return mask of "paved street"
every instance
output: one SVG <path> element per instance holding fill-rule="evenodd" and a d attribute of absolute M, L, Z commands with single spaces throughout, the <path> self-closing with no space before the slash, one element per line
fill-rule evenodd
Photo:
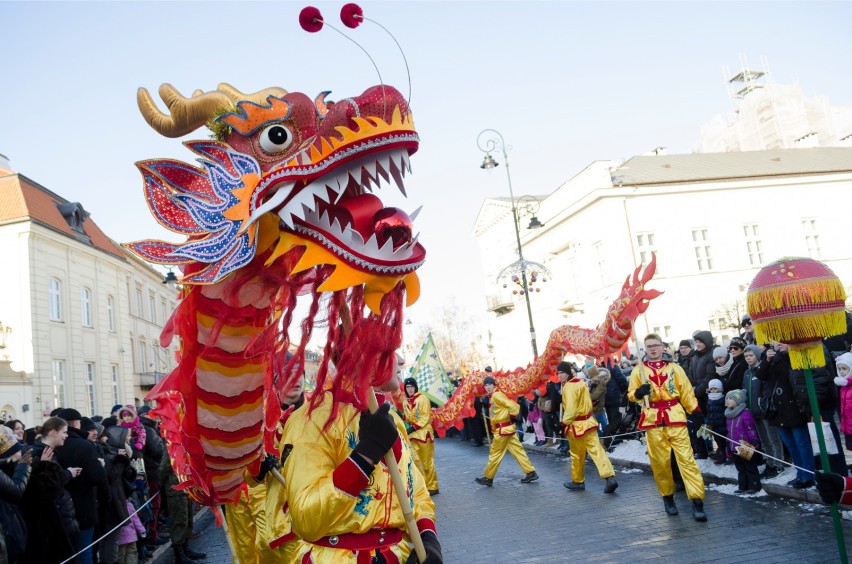
<path fill-rule="evenodd" d="M 435 447 L 441 494 L 435 497 L 438 516 L 438 530 L 447 563 L 580 562 L 616 562 L 657 559 L 682 562 L 837 562 L 838 558 L 830 515 L 826 509 L 782 499 L 749 500 L 708 490 L 705 506 L 709 521 L 701 524 L 692 519 L 691 506 L 682 492 L 675 495 L 681 514 L 675 517 L 666 516 L 652 477 L 637 470 L 617 471 L 620 487 L 614 495 L 605 495 L 593 465 L 587 466 L 587 491 L 570 493 L 562 485 L 570 470 L 566 458 L 535 453 L 530 456 L 542 479 L 532 484 L 519 484 L 522 472 L 510 455 L 505 458 L 492 488 L 476 485 L 474 478 L 481 475 L 487 459 L 487 448 L 476 448 L 454 439 L 441 439 Z M 208 562 L 228 562 L 228 551 L 222 530 L 215 527 L 209 514 L 197 523 L 205 534 L 192 545 L 209 553 Z M 843 521 L 848 551 L 852 545 L 852 522 Z M 170 552 L 157 562 L 171 562 Z"/>

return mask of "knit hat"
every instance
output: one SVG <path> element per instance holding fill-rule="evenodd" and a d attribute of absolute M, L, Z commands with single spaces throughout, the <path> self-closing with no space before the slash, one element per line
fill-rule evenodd
<path fill-rule="evenodd" d="M 562 372 L 566 374 L 572 374 L 572 366 L 569 362 L 561 361 L 557 366 L 556 371 L 558 372 Z"/>
<path fill-rule="evenodd" d="M 721 347 L 715 347 L 712 354 L 714 360 L 718 358 L 722 358 L 727 359 L 728 355 L 728 351 Z"/>
<path fill-rule="evenodd" d="M 692 348 L 693 344 L 694 343 L 690 340 L 688 339 L 684 339 L 680 341 L 679 346 L 680 347 L 686 346 Z"/>
<path fill-rule="evenodd" d="M 725 400 L 732 399 L 738 406 L 746 401 L 746 391 L 742 389 L 736 389 L 728 392 L 725 397 L 727 399 Z"/>
<path fill-rule="evenodd" d="M 135 406 L 129 404 L 121 407 L 118 414 L 119 419 L 121 419 L 125 413 L 130 413 L 135 419 L 137 416 L 137 414 Z"/>
<path fill-rule="evenodd" d="M 17 441 L 11 429 L 8 430 L 12 433 L 0 432 L 0 457 L 7 458 L 12 456 L 21 450 L 22 444 Z M 7 429 L 4 425 L 4 429 Z"/>
<path fill-rule="evenodd" d="M 112 414 L 123 407 L 125 406 L 121 404 L 115 404 L 110 411 L 110 414 Z"/>
<path fill-rule="evenodd" d="M 87 417 L 83 417 L 79 420 L 81 421 L 80 427 L 80 431 L 84 433 L 88 432 L 90 430 L 98 428 L 91 419 Z"/>
<path fill-rule="evenodd" d="M 140 416 L 144 415 L 148 413 L 152 410 L 151 406 L 149 406 L 145 405 L 145 406 L 140 407 L 138 411 L 138 415 Z"/>
<path fill-rule="evenodd" d="M 708 389 L 714 388 L 717 389 L 721 390 L 723 389 L 723 385 L 720 379 L 711 379 L 708 385 Z"/>
<path fill-rule="evenodd" d="M 740 327 L 742 328 L 746 326 L 745 325 L 753 323 L 751 318 L 750 315 L 746 314 L 742 316 L 741 321 Z"/>
<path fill-rule="evenodd" d="M 600 370 L 599 367 L 593 364 L 585 369 L 585 373 L 589 378 L 593 378 L 599 375 Z"/>
<path fill-rule="evenodd" d="M 71 408 L 62 408 L 56 415 L 67 422 L 76 421 L 80 421 L 82 418 L 80 412 L 75 409 Z"/>
<path fill-rule="evenodd" d="M 484 369 L 485 372 L 489 372 L 489 373 L 493 371 L 491 366 L 489 365 L 490 366 L 486 366 Z"/>
<path fill-rule="evenodd" d="M 496 385 L 496 380 L 491 376 L 486 376 L 483 380 L 483 385 Z"/>
<path fill-rule="evenodd" d="M 412 377 L 411 377 L 404 379 L 404 385 L 405 387 L 409 386 L 413 386 L 415 390 L 415 392 L 419 391 L 419 388 L 416 379 Z"/>
<path fill-rule="evenodd" d="M 759 346 L 752 344 L 745 346 L 745 351 L 750 351 L 755 355 L 757 359 L 760 359 L 761 355 L 761 351 Z"/>
<path fill-rule="evenodd" d="M 839 356 L 835 360 L 835 365 L 841 364 L 848 367 L 852 371 L 852 353 L 846 352 Z"/>
<path fill-rule="evenodd" d="M 742 350 L 744 350 L 746 345 L 747 344 L 745 340 L 739 337 L 735 337 L 733 338 L 732 338 L 728 346 L 731 347 L 736 347 Z"/>

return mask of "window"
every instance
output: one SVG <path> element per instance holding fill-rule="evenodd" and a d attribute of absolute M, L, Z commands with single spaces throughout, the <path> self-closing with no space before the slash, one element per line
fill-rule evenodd
<path fill-rule="evenodd" d="M 83 287 L 81 290 L 81 324 L 85 327 L 93 327 L 92 314 L 92 293 L 90 289 Z"/>
<path fill-rule="evenodd" d="M 167 312 L 168 312 L 165 300 L 161 300 L 161 319 L 160 321 L 164 326 L 168 318 Z"/>
<path fill-rule="evenodd" d="M 155 297 L 153 293 L 149 292 L 148 300 L 149 320 L 152 322 L 156 322 L 156 316 Z"/>
<path fill-rule="evenodd" d="M 62 311 L 61 283 L 58 279 L 50 278 L 49 281 L 49 318 L 53 321 L 63 321 Z"/>
<path fill-rule="evenodd" d="M 163 371 L 161 358 L 160 353 L 160 347 L 156 343 L 152 343 L 151 347 L 151 351 L 152 355 L 151 358 L 154 372 L 161 372 Z"/>
<path fill-rule="evenodd" d="M 111 365 L 111 373 L 112 395 L 113 397 L 112 401 L 113 405 L 121 403 L 120 398 L 119 374 L 117 365 Z"/>
<path fill-rule="evenodd" d="M 115 301 L 113 296 L 109 295 L 107 298 L 107 305 L 108 327 L 109 331 L 114 332 L 116 331 L 115 316 Z"/>
<path fill-rule="evenodd" d="M 86 397 L 88 403 L 89 413 L 93 415 L 96 413 L 96 403 L 95 380 L 95 363 L 85 363 L 85 375 Z"/>
<path fill-rule="evenodd" d="M 600 281 L 601 286 L 605 285 L 604 277 L 605 265 L 605 260 L 604 256 L 602 252 L 602 242 L 596 242 L 593 246 L 595 254 Z"/>
<path fill-rule="evenodd" d="M 652 332 L 657 334 L 662 338 L 664 342 L 670 345 L 672 344 L 671 333 L 671 325 L 663 325 L 661 326 L 656 326 L 652 327 Z"/>
<path fill-rule="evenodd" d="M 818 223 L 816 219 L 810 218 L 812 219 L 803 219 L 802 224 L 808 255 L 814 259 L 821 259 L 821 254 L 820 241 L 816 223 Z"/>
<path fill-rule="evenodd" d="M 691 230 L 696 261 L 699 271 L 703 271 L 712 270 L 713 266 L 709 239 L 708 229 L 704 228 L 697 228 Z"/>
<path fill-rule="evenodd" d="M 144 317 L 143 301 L 143 297 L 142 288 L 138 285 L 136 288 L 136 313 L 139 318 Z"/>
<path fill-rule="evenodd" d="M 65 390 L 65 376 L 64 361 L 60 360 L 53 360 L 52 363 L 53 389 L 53 399 L 54 407 L 65 407 L 66 403 Z"/>
<path fill-rule="evenodd" d="M 743 229 L 750 266 L 759 266 L 763 264 L 763 253 L 762 242 L 760 238 L 759 224 L 744 224 Z"/>
<path fill-rule="evenodd" d="M 720 317 L 715 319 L 710 319 L 708 325 L 711 332 L 716 338 L 716 342 L 722 344 L 727 343 L 734 335 L 730 334 L 732 330 L 731 323 L 724 318 Z"/>
<path fill-rule="evenodd" d="M 655 243 L 654 239 L 655 239 L 654 233 L 639 233 L 637 236 L 637 243 L 640 259 L 643 266 L 649 264 L 652 258 L 652 254 L 656 251 Z"/>
<path fill-rule="evenodd" d="M 143 373 L 147 372 L 147 365 L 148 367 L 147 358 L 146 343 L 144 339 L 140 338 L 138 342 L 138 365 L 137 369 L 138 373 Z"/>

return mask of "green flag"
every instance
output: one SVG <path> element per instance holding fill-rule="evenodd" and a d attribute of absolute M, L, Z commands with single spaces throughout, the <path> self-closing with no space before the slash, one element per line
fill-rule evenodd
<path fill-rule="evenodd" d="M 418 390 L 425 395 L 434 403 L 440 407 L 446 403 L 452 388 L 430 332 L 415 359 L 410 374 L 418 382 Z"/>

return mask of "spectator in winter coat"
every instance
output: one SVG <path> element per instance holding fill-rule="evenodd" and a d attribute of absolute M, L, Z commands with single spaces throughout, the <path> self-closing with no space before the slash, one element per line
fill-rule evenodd
<path fill-rule="evenodd" d="M 5 422 L 5 426 L 12 430 L 18 442 L 24 442 L 25 428 L 24 423 L 19 420 L 16 419 Z"/>
<path fill-rule="evenodd" d="M 690 365 L 695 354 L 695 350 L 693 348 L 693 341 L 688 339 L 680 340 L 678 351 L 675 356 L 676 361 L 687 375 L 690 371 Z"/>
<path fill-rule="evenodd" d="M 130 438 L 129 443 L 135 452 L 133 458 L 138 458 L 142 457 L 147 435 L 144 427 L 140 421 L 134 406 L 130 405 L 126 405 L 119 410 L 119 426 L 130 429 Z"/>
<path fill-rule="evenodd" d="M 746 344 L 758 344 L 755 340 L 755 335 L 751 317 L 747 314 L 742 317 L 740 325 L 742 332 L 739 337 L 744 340 Z"/>
<path fill-rule="evenodd" d="M 155 519 L 150 523 L 146 541 L 151 549 L 158 545 L 165 544 L 166 540 L 158 537 L 158 521 L 157 517 L 160 511 L 162 496 L 156 494 L 160 491 L 159 470 L 160 464 L 165 453 L 165 445 L 159 433 L 157 422 L 147 416 L 151 408 L 148 406 L 144 406 L 139 409 L 139 419 L 145 428 L 146 440 L 143 452 L 143 457 L 146 474 L 149 496 L 152 500 L 150 506 Z"/>
<path fill-rule="evenodd" d="M 717 449 L 712 458 L 715 464 L 721 464 L 726 463 L 727 456 L 726 455 L 726 420 L 725 416 L 726 400 L 721 380 L 717 379 L 710 380 L 707 392 L 708 397 L 707 410 L 705 416 L 705 423 L 715 434 L 713 438 L 716 444 Z M 732 458 L 730 463 L 733 463 Z"/>
<path fill-rule="evenodd" d="M 835 363 L 837 370 L 837 375 L 834 380 L 835 384 L 839 387 L 839 396 L 841 431 L 845 438 L 845 445 L 847 450 L 852 450 L 852 386 L 850 380 L 852 377 L 852 353 L 846 352 L 835 359 Z"/>
<path fill-rule="evenodd" d="M 769 479 L 775 477 L 783 471 L 784 448 L 777 427 L 770 425 L 767 420 L 765 408 L 768 401 L 763 392 L 764 388 L 764 383 L 756 377 L 760 368 L 762 351 L 760 346 L 751 344 L 746 346 L 743 356 L 747 365 L 743 378 L 743 388 L 746 393 L 746 403 L 747 407 L 754 417 L 762 449 L 768 456 L 766 460 L 766 466 L 760 478 Z"/>
<path fill-rule="evenodd" d="M 828 423 L 838 449 L 837 453 L 828 455 L 831 472 L 845 476 L 847 471 L 846 467 L 845 456 L 839 431 L 834 420 L 834 415 L 838 402 L 838 391 L 833 380 L 835 375 L 828 369 L 834 364 L 827 349 L 823 347 L 825 358 L 825 366 L 812 369 L 813 383 L 821 421 Z M 806 420 L 811 421 L 813 417 L 809 398 L 804 370 L 792 370 L 791 375 L 791 381 L 793 385 L 794 394 L 800 410 L 805 414 Z M 820 455 L 816 451 L 815 456 Z"/>
<path fill-rule="evenodd" d="M 742 339 L 738 337 L 734 337 L 728 345 L 728 351 L 731 356 L 732 363 L 726 377 L 723 381 L 726 394 L 729 391 L 743 388 L 743 377 L 746 367 L 746 363 L 743 354 L 747 343 Z"/>
<path fill-rule="evenodd" d="M 710 380 L 717 378 L 712 355 L 713 339 L 712 334 L 708 331 L 699 331 L 694 334 L 695 348 L 695 353 L 691 361 L 688 377 L 693 387 L 701 411 L 706 411 L 707 403 L 707 391 Z M 698 428 L 693 421 L 693 417 L 688 417 L 688 428 L 693 450 L 697 459 L 706 459 L 708 448 L 704 440 L 696 436 Z"/>
<path fill-rule="evenodd" d="M 52 417 L 44 422 L 39 431 L 41 438 L 35 441 L 32 448 L 33 460 L 31 477 L 21 505 L 27 528 L 27 542 L 25 562 L 40 563 L 56 563 L 64 561 L 76 552 L 73 548 L 72 537 L 80 528 L 76 520 L 73 500 L 63 486 L 73 477 L 79 474 L 80 468 L 63 469 L 54 459 L 55 449 L 62 446 L 67 437 L 67 422 L 57 417 Z"/>
<path fill-rule="evenodd" d="M 605 409 L 608 423 L 603 432 L 604 437 L 610 437 L 616 434 L 621 425 L 623 418 L 621 409 L 627 405 L 627 400 L 626 395 L 628 388 L 628 382 L 622 371 L 617 364 L 610 367 L 611 377 L 607 385 L 607 389 L 605 397 Z M 612 445 L 612 439 L 604 439 L 604 446 L 608 447 Z"/>
<path fill-rule="evenodd" d="M 712 355 L 715 367 L 716 378 L 722 380 L 727 380 L 727 377 L 733 362 L 733 358 L 726 349 L 720 346 L 718 346 L 713 349 Z"/>
<path fill-rule="evenodd" d="M 725 416 L 727 420 L 727 435 L 730 440 L 727 444 L 728 456 L 732 457 L 738 473 L 738 489 L 733 493 L 742 494 L 757 494 L 761 488 L 758 466 L 762 461 L 761 455 L 755 452 L 747 453 L 747 447 L 741 443 L 746 440 L 754 449 L 760 450 L 760 443 L 753 416 L 746 406 L 744 389 L 729 391 L 726 396 L 726 405 Z"/>
<path fill-rule="evenodd" d="M 544 419 L 544 428 L 546 439 L 545 446 L 556 444 L 561 446 L 561 439 L 559 415 L 559 407 L 562 401 L 561 388 L 558 383 L 548 381 L 546 385 Z M 565 443 L 567 449 L 567 440 Z M 550 407 L 549 411 L 546 406 Z"/>
<path fill-rule="evenodd" d="M 16 563 L 24 556 L 27 540 L 24 520 L 20 505 L 30 477 L 32 458 L 32 454 L 29 450 L 23 452 L 22 447 L 12 429 L 7 427 L 8 433 L 0 433 L 0 561 L 5 557 L 6 562 Z"/>
<path fill-rule="evenodd" d="M 586 370 L 589 377 L 589 391 L 593 409 L 593 415 L 599 426 L 597 432 L 599 436 L 603 435 L 602 429 L 606 428 L 608 424 L 607 414 L 605 410 L 605 397 L 607 392 L 608 384 L 611 379 L 611 375 L 610 370 L 593 365 Z"/>
<path fill-rule="evenodd" d="M 138 564 L 136 541 L 145 537 L 145 528 L 139 518 L 135 508 L 130 501 L 126 501 L 126 511 L 131 517 L 127 524 L 120 529 L 118 540 L 119 549 L 118 554 L 118 564 Z"/>
<path fill-rule="evenodd" d="M 89 546 L 94 538 L 94 532 L 97 521 L 97 487 L 106 484 L 106 473 L 98 455 L 97 449 L 87 438 L 87 434 L 80 430 L 82 416 L 77 410 L 68 408 L 60 411 L 60 417 L 68 422 L 68 436 L 63 446 L 56 449 L 56 459 L 63 468 L 79 468 L 83 469 L 66 486 L 74 502 L 75 511 L 80 530 L 73 538 L 75 550 L 84 552 L 80 555 L 80 564 L 92 564 L 92 550 Z"/>
<path fill-rule="evenodd" d="M 814 459 L 804 413 L 799 408 L 790 379 L 791 365 L 787 345 L 779 343 L 766 351 L 766 362 L 761 364 L 756 377 L 764 382 L 764 395 L 768 398 L 767 405 L 766 418 L 770 425 L 777 427 L 782 440 L 790 453 L 794 465 L 800 468 L 795 479 L 789 481 L 788 485 L 798 489 L 805 489 L 813 486 Z"/>

